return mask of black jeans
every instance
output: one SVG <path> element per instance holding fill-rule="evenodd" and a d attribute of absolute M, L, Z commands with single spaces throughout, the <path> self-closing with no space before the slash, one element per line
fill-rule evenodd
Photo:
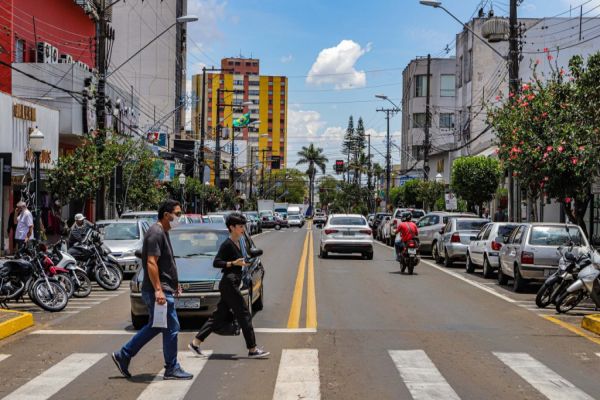
<path fill-rule="evenodd" d="M 254 331 L 252 324 L 252 316 L 240 291 L 241 276 L 231 273 L 223 276 L 220 282 L 219 289 L 221 297 L 216 310 L 208 320 L 204 324 L 196 336 L 200 341 L 204 341 L 212 332 L 214 328 L 220 326 L 227 321 L 230 314 L 231 309 L 242 331 L 248 349 L 256 347 L 256 343 Z"/>

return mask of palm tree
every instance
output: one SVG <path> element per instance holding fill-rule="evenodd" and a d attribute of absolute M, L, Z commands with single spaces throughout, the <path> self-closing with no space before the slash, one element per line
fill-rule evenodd
<path fill-rule="evenodd" d="M 317 166 L 324 174 L 326 169 L 326 164 L 328 160 L 323 154 L 323 149 L 316 147 L 312 143 L 307 147 L 303 146 L 301 151 L 297 153 L 300 158 L 297 162 L 296 165 L 304 164 L 308 164 L 308 168 L 306 172 L 309 178 L 309 205 L 312 211 L 313 202 L 315 177 L 317 169 Z"/>
<path fill-rule="evenodd" d="M 361 183 L 363 174 L 365 173 L 369 174 L 369 159 L 367 155 L 361 152 L 357 159 L 352 162 L 350 168 L 354 170 L 354 183 L 358 185 Z"/>

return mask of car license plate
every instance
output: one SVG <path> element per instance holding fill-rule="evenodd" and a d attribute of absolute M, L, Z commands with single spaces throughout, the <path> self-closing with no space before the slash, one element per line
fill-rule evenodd
<path fill-rule="evenodd" d="M 127 271 L 134 272 L 137 270 L 138 265 L 136 264 L 129 264 L 125 266 L 125 270 Z"/>
<path fill-rule="evenodd" d="M 345 231 L 344 233 L 343 231 L 343 236 L 353 236 L 354 234 L 354 232 L 350 231 Z"/>
<path fill-rule="evenodd" d="M 554 270 L 552 269 L 544 269 L 544 277 L 546 278 L 553 274 L 554 272 Z"/>
<path fill-rule="evenodd" d="M 175 305 L 176 309 L 196 309 L 200 308 L 200 298 L 176 298 L 175 301 Z"/>
<path fill-rule="evenodd" d="M 411 255 L 415 255 L 417 254 L 417 250 L 415 249 L 408 249 L 408 254 Z"/>

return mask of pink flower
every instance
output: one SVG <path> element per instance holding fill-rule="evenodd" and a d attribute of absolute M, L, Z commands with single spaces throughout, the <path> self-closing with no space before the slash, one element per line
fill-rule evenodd
<path fill-rule="evenodd" d="M 529 94 L 527 97 L 527 99 L 531 101 L 532 100 L 536 97 L 535 96 L 534 94 Z"/>
<path fill-rule="evenodd" d="M 548 114 L 547 112 L 543 112 L 541 115 L 542 118 L 545 118 L 549 115 Z"/>
<path fill-rule="evenodd" d="M 565 71 L 561 66 L 559 73 L 561 76 L 564 75 Z"/>
<path fill-rule="evenodd" d="M 521 105 L 521 107 L 526 107 L 530 104 L 526 101 L 524 101 Z"/>
<path fill-rule="evenodd" d="M 585 146 L 579 146 L 579 148 L 577 148 L 581 151 L 584 151 L 585 150 Z"/>
<path fill-rule="evenodd" d="M 540 59 L 536 59 L 535 64 L 538 65 L 541 63 Z"/>
<path fill-rule="evenodd" d="M 564 202 L 567 204 L 571 203 L 571 198 L 568 198 L 568 197 L 564 199 Z"/>
<path fill-rule="evenodd" d="M 547 146 L 546 151 L 549 152 L 553 150 L 553 147 L 551 146 Z"/>
<path fill-rule="evenodd" d="M 522 86 L 522 90 L 529 90 L 530 88 L 531 87 L 527 84 L 523 84 Z"/>
<path fill-rule="evenodd" d="M 547 58 L 550 62 L 553 58 L 553 56 L 549 54 L 548 53 Z"/>
<path fill-rule="evenodd" d="M 557 149 L 561 154 L 564 150 L 564 147 L 561 145 L 560 146 L 559 145 Z"/>
<path fill-rule="evenodd" d="M 495 153 L 496 155 L 499 153 L 499 149 L 495 149 L 494 151 L 494 155 Z"/>
<path fill-rule="evenodd" d="M 546 46 L 543 50 L 543 52 L 549 52 L 549 50 Z"/>
<path fill-rule="evenodd" d="M 514 93 L 510 92 L 509 95 L 510 98 L 514 97 L 516 95 Z"/>
<path fill-rule="evenodd" d="M 548 157 L 548 153 L 544 153 L 543 155 L 543 159 L 546 159 Z"/>
<path fill-rule="evenodd" d="M 575 157 L 574 156 L 571 160 L 571 161 L 573 165 L 577 165 L 578 161 L 579 160 Z"/>
<path fill-rule="evenodd" d="M 544 182 L 545 180 L 547 182 L 549 179 L 548 175 L 547 177 L 546 175 L 544 178 Z"/>

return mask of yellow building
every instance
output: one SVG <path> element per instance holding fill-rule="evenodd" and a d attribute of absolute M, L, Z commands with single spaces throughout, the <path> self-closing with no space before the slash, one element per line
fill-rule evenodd
<path fill-rule="evenodd" d="M 235 130 L 236 150 L 236 168 L 241 169 L 259 161 L 268 169 L 285 168 L 287 148 L 287 76 L 260 76 L 259 71 L 259 59 L 226 58 L 221 60 L 221 71 L 207 72 L 205 92 L 206 96 L 205 107 L 206 140 L 210 141 L 214 140 L 219 120 L 223 128 L 230 128 L 234 120 L 249 112 L 251 121 L 261 121 L 258 125 Z M 200 139 L 200 125 L 202 98 L 202 74 L 192 76 L 192 90 L 195 101 L 192 110 L 192 128 L 196 139 Z M 231 137 L 232 129 L 225 129 L 224 132 L 229 135 L 229 139 L 221 139 L 226 143 Z M 244 149 L 238 148 L 238 142 L 247 147 Z M 217 92 L 221 92 L 221 99 L 217 99 Z M 205 152 L 207 158 L 209 153 Z"/>

